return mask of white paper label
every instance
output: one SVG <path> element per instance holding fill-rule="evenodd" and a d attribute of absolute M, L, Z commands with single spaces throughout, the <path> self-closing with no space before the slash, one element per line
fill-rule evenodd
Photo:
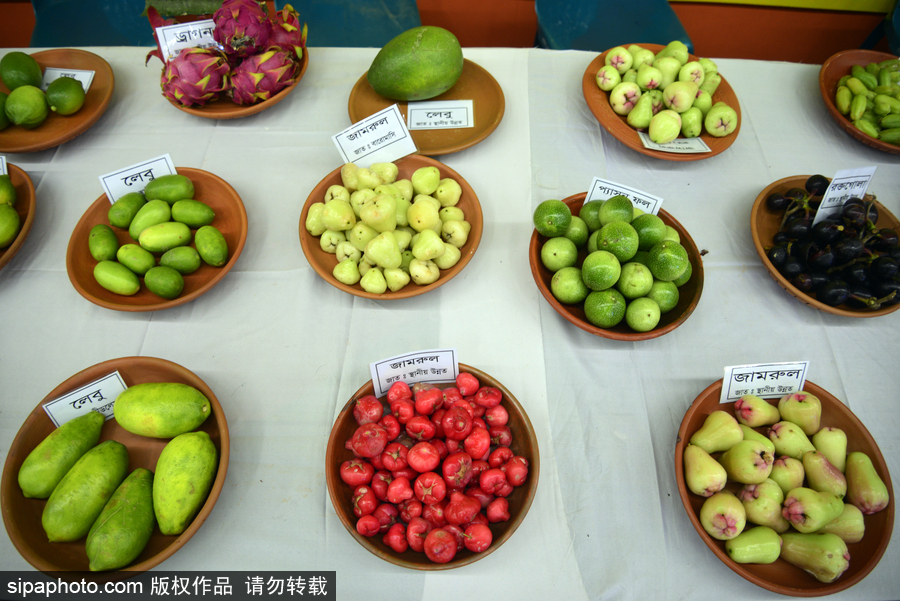
<path fill-rule="evenodd" d="M 0 155 L 0 175 L 4 175 L 8 174 L 7 165 L 7 161 L 5 156 Z"/>
<path fill-rule="evenodd" d="M 206 48 L 219 46 L 213 36 L 215 25 L 213 20 L 209 19 L 185 23 L 180 23 L 156 28 L 156 32 L 162 54 L 167 62 L 184 48 L 199 47 Z"/>
<path fill-rule="evenodd" d="M 61 77 L 69 77 L 75 79 L 81 83 L 86 93 L 90 88 L 95 72 L 90 70 L 82 70 L 47 67 L 44 72 L 42 82 L 40 87 L 45 93 L 51 82 Z"/>
<path fill-rule="evenodd" d="M 606 200 L 614 196 L 620 195 L 624 195 L 631 201 L 633 205 L 647 213 L 657 215 L 661 206 L 663 200 L 658 197 L 625 185 L 595 177 L 589 187 L 585 202 L 589 202 L 593 200 Z"/>
<path fill-rule="evenodd" d="M 409 130 L 474 128 L 473 100 L 446 100 L 444 101 L 432 101 L 410 102 L 407 107 L 407 125 Z"/>
<path fill-rule="evenodd" d="M 113 407 L 116 399 L 127 387 L 118 370 L 83 386 L 61 397 L 46 403 L 43 407 L 50 418 L 57 427 L 71 420 L 92 411 L 96 411 L 105 416 L 107 420 L 113 417 Z"/>
<path fill-rule="evenodd" d="M 646 132 L 637 132 L 644 147 L 650 149 L 664 152 L 690 154 L 691 153 L 703 153 L 712 151 L 700 137 L 690 138 L 677 138 L 670 142 L 659 144 L 652 141 Z"/>
<path fill-rule="evenodd" d="M 148 183 L 157 177 L 178 173 L 169 154 L 158 157 L 100 176 L 101 184 L 111 204 L 124 195 L 131 192 L 142 192 Z"/>
<path fill-rule="evenodd" d="M 397 105 L 394 104 L 360 121 L 332 137 L 344 163 L 352 162 L 360 167 L 369 167 L 372 163 L 391 162 L 417 152 L 417 148 L 408 130 Z"/>
<path fill-rule="evenodd" d="M 400 355 L 386 359 L 370 364 L 370 371 L 376 397 L 385 396 L 393 383 L 401 381 L 409 385 L 419 382 L 439 383 L 454 382 L 459 373 L 456 349 L 439 349 L 422 351 Z"/>
<path fill-rule="evenodd" d="M 765 398 L 779 397 L 802 390 L 805 382 L 809 367 L 809 361 L 770 363 L 725 367 L 720 403 L 735 402 L 743 396 L 750 394 Z"/>
<path fill-rule="evenodd" d="M 875 173 L 876 165 L 857 169 L 841 170 L 836 173 L 824 195 L 815 216 L 813 223 L 814 225 L 822 220 L 839 213 L 847 200 L 854 197 L 862 199 L 865 195 L 869 184 Z"/>

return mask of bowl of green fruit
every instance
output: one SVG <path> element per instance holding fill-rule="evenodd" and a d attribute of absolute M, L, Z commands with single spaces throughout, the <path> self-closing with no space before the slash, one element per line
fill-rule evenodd
<path fill-rule="evenodd" d="M 34 221 L 35 211 L 35 191 L 33 183 L 28 174 L 20 168 L 11 164 L 7 164 L 8 172 L 7 177 L 0 176 L 0 205 L 9 205 L 0 212 L 0 228 L 3 232 L 0 237 L 0 268 L 6 265 L 16 254 L 20 250 L 26 239 Z"/>
<path fill-rule="evenodd" d="M 661 209 L 657 215 L 645 214 L 635 216 L 632 202 L 624 196 L 585 203 L 586 192 L 563 199 L 540 202 L 534 213 L 535 228 L 529 246 L 529 260 L 534 280 L 543 296 L 562 317 L 579 328 L 598 336 L 621 341 L 647 340 L 669 333 L 684 323 L 698 306 L 703 287 L 704 275 L 701 253 L 687 230 L 670 214 Z"/>

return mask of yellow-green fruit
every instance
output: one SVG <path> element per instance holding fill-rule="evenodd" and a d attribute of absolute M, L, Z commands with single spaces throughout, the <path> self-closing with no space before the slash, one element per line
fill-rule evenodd
<path fill-rule="evenodd" d="M 119 295 L 130 296 L 136 294 L 140 289 L 140 282 L 136 274 L 123 265 L 114 261 L 100 261 L 94 268 L 94 277 L 98 284 L 107 290 Z"/>
<path fill-rule="evenodd" d="M 156 259 L 154 255 L 137 244 L 125 244 L 120 247 L 115 256 L 116 260 L 133 272 L 138 275 L 144 275 L 152 268 L 156 265 Z"/>
<path fill-rule="evenodd" d="M 736 537 L 725 542 L 725 550 L 729 557 L 735 562 L 744 564 L 748 563 L 755 564 L 771 564 L 780 557 L 782 543 L 781 538 L 777 532 L 770 527 L 758 526 L 751 529 L 743 531 Z"/>
<path fill-rule="evenodd" d="M 6 101 L 4 109 L 6 115 L 10 121 L 26 129 L 34 129 L 45 121 L 50 111 L 43 91 L 38 87 L 30 85 L 25 85 L 17 88 L 10 93 Z"/>
<path fill-rule="evenodd" d="M 70 420 L 54 430 L 30 452 L 23 462 L 18 473 L 18 482 L 25 498 L 48 498 L 58 484 L 74 464 L 91 448 L 97 444 L 105 418 L 100 412 L 92 411 L 86 414 Z"/>
<path fill-rule="evenodd" d="M 112 440 L 107 440 L 87 451 L 66 474 L 51 494 L 44 508 L 42 516 L 42 525 L 50 542 L 67 542 L 74 541 L 86 535 L 107 502 L 126 475 L 129 461 L 127 448 L 120 443 Z"/>
<path fill-rule="evenodd" d="M 437 96 L 453 87 L 461 75 L 464 63 L 463 56 L 459 42 L 453 34 L 445 29 L 433 26 L 422 26 L 407 30 L 389 41 L 377 54 L 367 73 L 367 79 L 376 93 L 391 99 L 405 101 L 423 100 Z"/>
<path fill-rule="evenodd" d="M 194 195 L 194 187 L 192 181 L 186 176 L 179 174 L 171 174 L 154 178 L 145 188 L 143 192 L 145 197 L 148 201 L 157 199 L 162 200 L 171 205 L 180 200 L 187 199 L 192 199 Z"/>
<path fill-rule="evenodd" d="M 88 243 L 89 247 L 89 251 L 93 258 L 98 261 L 111 260 L 115 259 L 119 248 L 119 244 L 115 233 L 112 228 L 104 224 L 97 224 L 90 230 Z"/>
<path fill-rule="evenodd" d="M 128 475 L 115 491 L 92 526 L 87 536 L 85 546 L 91 571 L 113 570 L 127 566 L 139 556 L 149 541 L 155 525 L 155 518 L 152 505 L 152 491 L 153 473 L 145 468 L 137 468 Z"/>
<path fill-rule="evenodd" d="M 218 267 L 226 264 L 228 260 L 228 249 L 227 242 L 221 232 L 213 226 L 208 225 L 200 228 L 196 231 L 194 240 L 196 248 L 202 260 L 212 266 Z"/>
<path fill-rule="evenodd" d="M 177 222 L 164 222 L 144 228 L 138 238 L 139 245 L 150 252 L 165 252 L 173 248 L 190 244 L 191 240 L 191 235 L 190 228 L 183 223 Z"/>
<path fill-rule="evenodd" d="M 137 241 L 142 231 L 148 227 L 169 221 L 171 217 L 171 210 L 169 205 L 163 200 L 156 199 L 149 201 L 142 205 L 132 219 L 128 229 L 129 235 L 133 240 Z"/>
<path fill-rule="evenodd" d="M 163 448 L 156 465 L 156 473 L 153 486 L 153 505 L 160 531 L 165 535 L 177 535 L 182 533 L 190 524 L 201 508 L 207 497 L 212 486 L 218 466 L 218 453 L 208 434 L 202 431 L 181 434 L 174 438 Z"/>
<path fill-rule="evenodd" d="M 11 178 L 9 174 L 0 175 L 0 204 L 6 204 L 11 206 L 15 206 L 17 199 L 17 194 L 15 186 L 11 183 Z M 2 106 L 0 106 L 0 111 L 2 111 Z M 0 129 L 2 129 L 2 124 L 0 124 Z"/>
<path fill-rule="evenodd" d="M 147 202 L 143 195 L 139 192 L 133 192 L 124 195 L 117 200 L 111 206 L 108 212 L 108 219 L 111 225 L 120 228 L 127 229 L 140 209 Z"/>
<path fill-rule="evenodd" d="M 202 226 L 211 224 L 215 217 L 215 213 L 211 207 L 203 202 L 191 199 L 184 199 L 175 202 L 171 208 L 173 220 L 187 225 L 191 228 L 198 228 Z"/>
<path fill-rule="evenodd" d="M 168 300 L 176 299 L 184 289 L 184 280 L 182 275 L 176 270 L 170 267 L 159 265 L 151 268 L 144 276 L 144 282 L 148 289 L 156 295 Z"/>
<path fill-rule="evenodd" d="M 155 438 L 171 438 L 196 429 L 207 419 L 211 411 L 209 400 L 201 391 L 187 384 L 170 382 L 149 382 L 131 385 L 117 397 L 114 407 L 114 416 L 119 425 L 126 430 L 135 434 Z"/>
<path fill-rule="evenodd" d="M 21 224 L 21 220 L 17 212 L 12 206 L 5 204 L 0 204 L 0 248 L 4 248 L 10 245 L 16 238 L 20 229 Z"/>
<path fill-rule="evenodd" d="M 184 276 L 192 273 L 199 269 L 201 262 L 200 256 L 196 249 L 190 246 L 183 246 L 171 249 L 163 254 L 160 258 L 159 265 L 170 267 L 174 269 Z"/>

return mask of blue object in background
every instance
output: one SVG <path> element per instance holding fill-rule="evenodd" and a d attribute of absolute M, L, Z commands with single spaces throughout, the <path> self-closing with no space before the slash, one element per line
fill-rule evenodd
<path fill-rule="evenodd" d="M 683 42 L 688 48 L 690 53 L 694 52 L 692 41 L 675 13 L 666 0 L 535 0 L 535 9 L 538 23 L 537 40 L 538 47 L 552 49 L 572 49 L 602 52 L 615 46 L 646 43 L 666 45 L 675 40 Z"/>
<path fill-rule="evenodd" d="M 142 16 L 145 0 L 32 0 L 35 16 L 35 24 L 30 43 L 31 47 L 124 46 L 155 46 L 152 29 L 146 17 Z"/>
<path fill-rule="evenodd" d="M 374 47 L 379 48 L 404 31 L 422 25 L 415 0 L 275 0 L 276 9 L 280 10 L 286 4 L 291 4 L 299 14 L 300 22 L 308 25 L 307 45 L 314 47 Z"/>
<path fill-rule="evenodd" d="M 860 49 L 872 49 L 880 42 L 882 38 L 886 38 L 887 43 L 891 53 L 895 55 L 900 55 L 900 0 L 898 0 L 890 12 L 886 14 L 885 19 L 879 23 L 873 31 L 863 43 Z"/>

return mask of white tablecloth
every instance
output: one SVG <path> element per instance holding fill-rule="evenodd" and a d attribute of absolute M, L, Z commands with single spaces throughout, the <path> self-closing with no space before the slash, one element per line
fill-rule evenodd
<path fill-rule="evenodd" d="M 744 123 L 732 148 L 707 160 L 685 163 L 654 160 L 625 147 L 601 129 L 584 102 L 580 79 L 593 53 L 528 49 L 465 49 L 465 55 L 492 73 L 505 93 L 506 113 L 496 132 L 475 147 L 439 158 L 466 178 L 480 197 L 486 229 L 477 254 L 459 277 L 433 292 L 405 301 L 381 302 L 354 298 L 328 285 L 309 267 L 298 240 L 299 214 L 308 192 L 341 161 L 330 137 L 348 126 L 348 93 L 377 50 L 312 48 L 308 71 L 298 88 L 276 107 L 245 119 L 214 122 L 176 111 L 158 92 L 159 62 L 143 65 L 146 48 L 90 48 L 110 63 L 116 75 L 115 93 L 107 113 L 85 134 L 53 150 L 6 157 L 31 175 L 37 190 L 37 217 L 27 243 L 0 273 L 0 304 L 4 315 L 0 358 L 0 460 L 29 412 L 57 384 L 92 364 L 132 354 L 159 357 L 184 365 L 214 390 L 228 418 L 232 444 L 227 482 L 214 510 L 199 532 L 160 570 L 337 570 L 339 599 L 663 599 L 767 599 L 779 597 L 739 577 L 715 557 L 696 534 L 679 500 L 673 458 L 677 429 L 692 400 L 731 364 L 810 360 L 810 379 L 847 403 L 876 439 L 896 480 L 900 475 L 900 420 L 895 408 L 900 388 L 900 318 L 846 319 L 819 312 L 790 297 L 769 277 L 755 253 L 749 233 L 750 206 L 763 187 L 782 177 L 878 165 L 870 188 L 893 213 L 900 214 L 900 157 L 872 150 L 844 134 L 827 113 L 817 90 L 818 66 L 723 59 L 716 62 L 740 99 Z M 325 447 L 336 412 L 369 377 L 369 362 L 408 351 L 456 347 L 461 362 L 478 367 L 504 383 L 522 403 L 536 428 L 541 454 L 540 488 L 527 518 L 508 544 L 469 567 L 425 574 L 390 565 L 367 552 L 348 536 L 331 506 L 324 480 Z M 540 201 L 585 191 L 595 175 L 663 196 L 666 209 L 685 226 L 705 254 L 706 281 L 699 307 L 683 326 L 662 338 L 633 344 L 600 339 L 574 327 L 557 315 L 535 288 L 526 257 L 533 209 Z M 185 306 L 152 313 L 121 313 L 96 306 L 77 294 L 66 275 L 65 252 L 72 228 L 101 192 L 98 175 L 168 152 L 178 166 L 204 169 L 225 178 L 243 197 L 250 224 L 246 247 L 234 270 L 210 292 Z M 900 544 L 896 530 L 885 556 L 867 578 L 835 599 L 896 599 L 900 593 Z M 0 538 L 0 570 L 31 570 L 5 536 Z"/>

